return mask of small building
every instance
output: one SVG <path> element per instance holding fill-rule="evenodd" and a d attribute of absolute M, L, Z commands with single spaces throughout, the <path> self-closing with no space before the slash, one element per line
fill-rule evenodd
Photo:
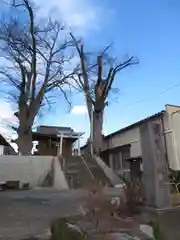
<path fill-rule="evenodd" d="M 104 137 L 102 156 L 103 160 L 109 165 L 117 172 L 124 172 L 129 171 L 129 163 L 125 160 L 135 158 L 142 159 L 144 149 L 143 140 L 142 126 L 146 123 L 150 123 L 154 121 L 160 121 L 163 133 L 164 139 L 165 156 L 167 161 L 170 168 L 174 170 L 180 170 L 180 106 L 170 105 L 166 105 L 164 110 L 158 113 L 137 122 L 131 125 L 110 134 Z M 156 131 L 156 129 L 153 130 Z"/>
<path fill-rule="evenodd" d="M 48 126 L 39 126 L 36 132 L 33 132 L 33 141 L 37 142 L 36 148 L 35 155 L 52 156 L 61 156 L 59 155 L 66 156 L 71 156 L 72 154 L 73 145 L 74 145 L 76 141 L 78 141 L 78 145 L 80 150 L 80 137 L 81 137 L 83 133 L 74 132 L 72 128 L 68 127 Z M 79 153 L 80 155 L 80 151 L 79 149 Z"/>

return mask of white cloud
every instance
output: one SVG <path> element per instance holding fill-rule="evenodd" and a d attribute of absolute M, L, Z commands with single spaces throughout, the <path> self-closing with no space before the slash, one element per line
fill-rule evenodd
<path fill-rule="evenodd" d="M 87 113 L 87 109 L 86 106 L 82 105 L 76 105 L 78 106 L 74 106 L 71 112 L 76 115 L 86 114 Z"/>
<path fill-rule="evenodd" d="M 5 102 L 1 100 L 0 103 L 0 133 L 9 143 L 10 141 L 10 140 L 15 138 L 16 136 L 16 135 L 12 130 L 10 126 L 17 123 L 17 120 L 15 116 L 14 117 L 14 112 L 12 108 L 10 103 Z M 17 145 L 15 144 L 11 144 L 14 148 L 15 149 L 17 150 Z"/>
<path fill-rule="evenodd" d="M 14 112 L 10 104 L 10 103 L 2 101 L 0 103 L 0 118 L 9 122 L 15 121 L 16 119 L 15 115 L 14 117 Z"/>
<path fill-rule="evenodd" d="M 89 0 L 51 0 L 49 1 L 39 0 L 35 2 L 41 7 L 41 11 L 40 13 L 45 16 L 50 12 L 51 15 L 60 20 L 64 20 L 68 25 L 69 26 L 74 28 L 75 27 L 81 28 L 82 31 L 87 30 L 90 28 L 98 29 L 98 18 L 100 14 L 99 8 L 91 5 Z"/>

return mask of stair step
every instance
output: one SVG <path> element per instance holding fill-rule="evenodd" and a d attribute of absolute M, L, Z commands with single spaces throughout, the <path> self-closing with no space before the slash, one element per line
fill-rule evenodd
<path fill-rule="evenodd" d="M 81 157 L 77 156 L 71 156 L 73 157 L 68 157 L 63 159 L 65 176 L 70 187 L 71 188 L 81 188 L 87 186 L 88 186 L 94 183 L 94 181 L 92 178 L 91 174 L 89 172 L 89 168 L 95 178 L 96 183 L 97 182 L 102 182 L 104 186 L 105 185 L 110 182 L 109 181 L 104 173 L 104 172 L 97 163 L 95 159 L 82 159 Z M 62 163 L 62 158 L 61 161 Z M 88 170 L 87 168 L 88 165 Z"/>

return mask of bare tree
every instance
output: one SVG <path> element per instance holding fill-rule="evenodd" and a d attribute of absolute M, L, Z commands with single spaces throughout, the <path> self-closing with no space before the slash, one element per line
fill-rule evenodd
<path fill-rule="evenodd" d="M 1 85 L 11 98 L 12 102 L 17 104 L 17 111 L 15 114 L 19 121 L 19 125 L 16 129 L 18 136 L 16 143 L 17 143 L 20 153 L 24 155 L 30 154 L 32 149 L 32 127 L 35 119 L 41 107 L 47 102 L 49 102 L 49 93 L 56 89 L 60 89 L 66 98 L 66 93 L 63 87 L 68 81 L 72 74 L 64 70 L 64 64 L 70 59 L 67 56 L 69 47 L 72 46 L 72 40 L 70 41 L 65 37 L 66 33 L 63 25 L 59 22 L 49 19 L 41 20 L 37 18 L 34 4 L 28 0 L 12 0 L 14 1 L 8 6 L 13 9 L 11 17 L 2 18 L 0 22 L 0 75 Z"/>
<path fill-rule="evenodd" d="M 124 69 L 139 62 L 132 56 L 127 58 L 121 62 L 116 64 L 114 59 L 107 54 L 107 52 L 110 46 L 106 47 L 102 53 L 96 55 L 95 58 L 96 58 L 95 62 L 91 63 L 87 54 L 85 53 L 83 44 L 77 40 L 71 32 L 71 36 L 75 44 L 78 55 L 80 60 L 79 69 L 77 76 L 75 79 L 79 87 L 84 93 L 90 121 L 93 123 L 93 127 L 91 130 L 92 140 L 93 150 L 94 154 L 99 154 L 102 148 L 102 142 L 103 138 L 102 136 L 103 120 L 104 110 L 108 103 L 108 99 L 109 95 L 113 88 L 112 87 L 114 81 L 118 73 Z"/>

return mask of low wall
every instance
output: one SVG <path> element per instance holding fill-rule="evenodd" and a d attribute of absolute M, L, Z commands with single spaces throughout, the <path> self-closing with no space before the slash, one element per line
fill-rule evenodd
<path fill-rule="evenodd" d="M 51 169 L 53 157 L 51 156 L 14 156 L 6 155 L 8 156 L 3 155 L 5 156 L 0 156 L 0 182 L 9 181 L 20 181 L 20 187 L 25 183 L 30 183 L 30 186 L 33 188 L 38 186 L 42 186 L 42 184 L 47 174 Z M 58 175 L 59 183 L 59 187 L 57 188 L 67 189 L 67 184 L 64 183 L 64 175 L 62 171 L 55 171 L 55 174 Z M 58 184 L 56 180 L 56 189 Z M 53 178 L 57 179 L 57 175 Z M 61 179 L 63 179 L 62 183 Z M 56 159 L 55 162 L 57 161 Z"/>
<path fill-rule="evenodd" d="M 121 180 L 120 179 L 114 172 L 114 171 L 103 162 L 100 157 L 95 157 L 95 159 L 97 163 L 101 168 L 104 172 L 106 176 L 114 186 L 117 185 L 121 184 Z"/>
<path fill-rule="evenodd" d="M 54 165 L 54 174 L 55 172 L 54 179 L 54 186 L 52 186 L 56 189 L 68 189 L 69 191 L 69 187 L 65 177 L 64 173 L 60 164 L 60 163 L 57 158 L 55 158 Z"/>

